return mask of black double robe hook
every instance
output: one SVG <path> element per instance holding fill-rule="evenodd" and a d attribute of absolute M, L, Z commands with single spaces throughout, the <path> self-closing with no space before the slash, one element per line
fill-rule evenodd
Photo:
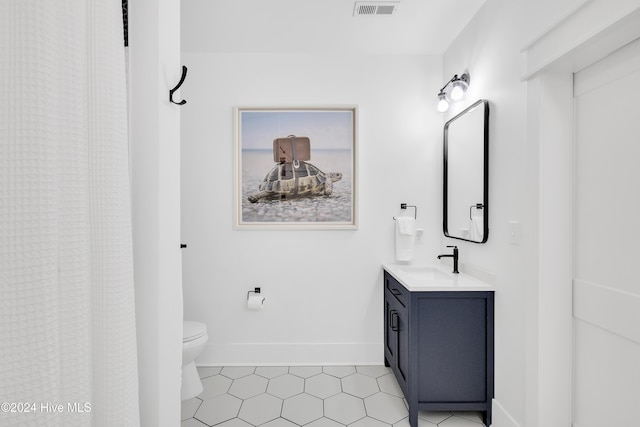
<path fill-rule="evenodd" d="M 173 99 L 173 95 L 175 91 L 176 91 L 180 88 L 184 81 L 186 77 L 187 71 L 187 67 L 183 65 L 182 68 L 182 74 L 181 78 L 179 82 L 174 88 L 169 91 L 169 98 L 170 102 L 178 105 L 182 105 L 186 104 L 187 101 L 183 99 L 179 102 L 175 102 Z"/>

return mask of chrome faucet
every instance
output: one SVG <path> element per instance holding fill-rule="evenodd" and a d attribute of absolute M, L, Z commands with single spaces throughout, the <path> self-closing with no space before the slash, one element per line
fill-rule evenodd
<path fill-rule="evenodd" d="M 453 259 L 453 271 L 454 275 L 459 273 L 458 268 L 458 262 L 459 254 L 457 246 L 446 246 L 449 248 L 453 248 L 453 254 L 442 254 L 437 256 L 438 259 L 450 257 L 454 258 Z"/>

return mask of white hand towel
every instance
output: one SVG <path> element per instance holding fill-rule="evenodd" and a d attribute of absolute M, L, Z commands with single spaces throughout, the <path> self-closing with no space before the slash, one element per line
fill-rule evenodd
<path fill-rule="evenodd" d="M 478 215 L 472 215 L 470 222 L 470 239 L 476 241 L 482 241 L 484 233 L 484 220 L 482 212 Z"/>
<path fill-rule="evenodd" d="M 398 230 L 401 235 L 413 235 L 415 232 L 415 219 L 411 217 L 398 217 L 396 219 Z"/>
<path fill-rule="evenodd" d="M 411 261 L 413 258 L 413 251 L 415 240 L 415 219 L 411 217 L 398 217 L 396 220 L 396 233 L 395 238 L 396 248 L 396 261 Z"/>

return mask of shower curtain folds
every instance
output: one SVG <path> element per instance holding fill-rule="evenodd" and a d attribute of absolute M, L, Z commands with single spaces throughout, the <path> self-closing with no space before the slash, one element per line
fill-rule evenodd
<path fill-rule="evenodd" d="M 59 2 L 44 0 L 3 0 L 0 16 L 0 216 L 0 401 L 9 403 L 15 411 L 0 411 L 1 426 L 139 426 L 139 421 L 128 153 L 127 110 L 121 0 L 74 0 Z"/>

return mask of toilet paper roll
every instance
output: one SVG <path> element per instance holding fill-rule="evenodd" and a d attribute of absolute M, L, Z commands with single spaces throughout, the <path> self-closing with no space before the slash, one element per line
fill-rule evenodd
<path fill-rule="evenodd" d="M 251 293 L 248 298 L 247 301 L 247 305 L 248 309 L 253 310 L 259 310 L 263 308 L 265 298 L 260 294 L 255 293 Z"/>

